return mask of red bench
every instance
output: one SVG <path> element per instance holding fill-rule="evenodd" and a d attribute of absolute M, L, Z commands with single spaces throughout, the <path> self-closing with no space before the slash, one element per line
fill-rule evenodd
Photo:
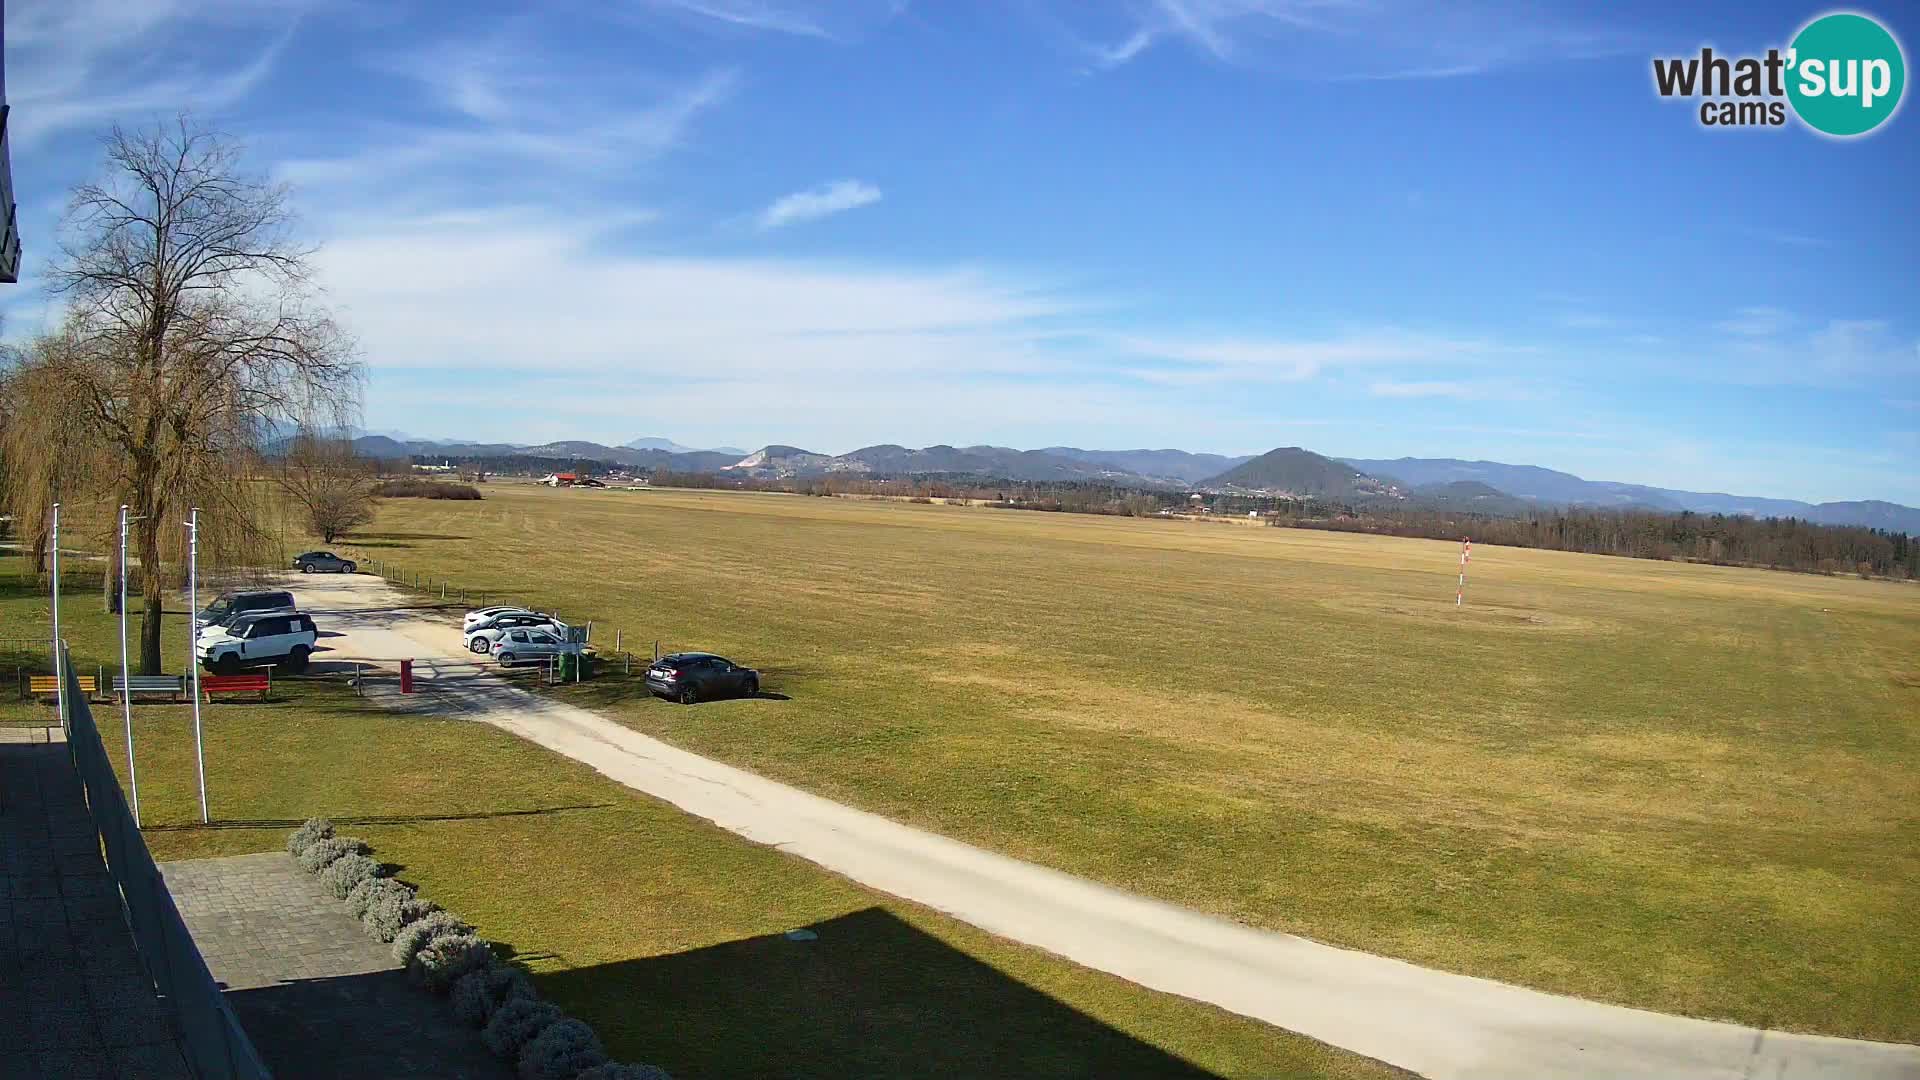
<path fill-rule="evenodd" d="M 210 703 L 213 699 L 212 695 L 219 692 L 258 692 L 262 701 L 266 700 L 271 688 L 271 675 L 266 673 L 261 674 L 221 675 L 205 675 L 200 680 L 200 687 Z"/>

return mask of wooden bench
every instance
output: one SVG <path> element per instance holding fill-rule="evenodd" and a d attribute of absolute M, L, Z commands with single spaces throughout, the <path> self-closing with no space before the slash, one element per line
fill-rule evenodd
<path fill-rule="evenodd" d="M 28 696 L 32 698 L 58 698 L 58 678 L 53 675 L 31 675 L 27 677 L 28 683 Z M 95 676 L 79 675 L 76 680 L 81 693 L 90 699 L 97 692 L 97 680 Z"/>
<path fill-rule="evenodd" d="M 126 681 L 125 687 L 132 695 L 151 694 L 166 694 L 170 701 L 177 702 L 183 692 L 185 676 L 165 676 L 132 675 Z M 112 691 L 116 699 L 123 691 L 122 678 L 116 675 L 111 678 Z"/>
<path fill-rule="evenodd" d="M 266 701 L 271 688 L 271 676 L 267 673 L 232 675 L 205 675 L 200 680 L 200 688 L 210 703 L 213 699 L 213 694 L 223 692 L 239 693 L 248 692 L 258 692 L 262 701 Z"/>

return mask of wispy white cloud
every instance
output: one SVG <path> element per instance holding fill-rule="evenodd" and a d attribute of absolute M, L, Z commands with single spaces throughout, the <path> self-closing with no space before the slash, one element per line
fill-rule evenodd
<path fill-rule="evenodd" d="M 737 28 L 816 37 L 830 37 L 819 14 L 800 5 L 788 6 L 744 0 L 640 0 L 639 6 L 660 12 L 690 17 L 695 20 L 706 20 Z"/>
<path fill-rule="evenodd" d="M 1715 324 L 1715 328 L 1724 332 L 1744 337 L 1770 337 L 1781 333 L 1794 325 L 1794 318 L 1790 313 L 1779 308 L 1768 306 L 1751 306 L 1740 309 L 1731 317 Z"/>
<path fill-rule="evenodd" d="M 8 9 L 9 132 L 17 147 L 29 147 L 61 131 L 148 120 L 152 115 L 189 111 L 207 115 L 228 108 L 252 93 L 270 73 L 302 16 L 313 5 L 309 0 L 207 0 L 202 4 L 177 0 L 18 0 Z"/>
<path fill-rule="evenodd" d="M 1152 0 L 1126 9 L 1132 15 L 1117 35 L 1068 31 L 1069 36 L 1097 68 L 1112 68 L 1128 63 L 1162 43 L 1178 43 L 1216 62 L 1265 67 L 1304 78 L 1335 81 L 1455 78 L 1508 66 L 1615 55 L 1628 49 L 1628 39 L 1616 30 L 1561 18 L 1542 12 L 1466 2 L 1439 6 L 1390 0 Z M 1057 6 L 1057 25 L 1084 22 L 1087 14 L 1110 8 Z"/>
<path fill-rule="evenodd" d="M 1482 401 L 1497 400 L 1510 401 L 1530 399 L 1537 395 L 1526 388 L 1507 382 L 1456 380 L 1376 380 L 1368 386 L 1368 393 L 1376 397 L 1406 399 L 1443 398 L 1466 401 Z"/>
<path fill-rule="evenodd" d="M 458 117 L 455 122 L 386 125 L 369 131 L 370 137 L 339 156 L 286 159 L 277 170 L 283 178 L 307 188 L 348 187 L 364 193 L 429 173 L 447 176 L 471 190 L 477 178 L 494 177 L 520 185 L 526 174 L 500 171 L 501 163 L 548 167 L 540 182 L 551 185 L 557 177 L 592 177 L 599 168 L 633 169 L 679 146 L 697 117 L 729 98 L 740 83 L 736 70 L 711 69 L 672 85 L 655 88 L 654 98 L 636 103 L 634 87 L 592 86 L 587 80 L 559 81 L 526 74 L 527 68 L 542 66 L 523 49 L 511 61 L 487 44 L 436 48 L 420 54 L 417 62 L 391 61 L 425 87 L 431 101 Z M 498 104 L 511 95 L 511 109 Z"/>
<path fill-rule="evenodd" d="M 836 181 L 780 197 L 762 211 L 758 218 L 760 229 L 771 229 L 812 221 L 879 202 L 883 195 L 879 188 L 863 181 L 848 179 Z"/>
<path fill-rule="evenodd" d="M 626 0 L 625 9 L 638 14 L 664 18 L 707 31 L 775 34 L 836 41 L 843 41 L 859 36 L 862 31 L 900 15 L 908 8 L 908 0 Z"/>
<path fill-rule="evenodd" d="M 1125 369 L 1135 377 L 1152 382 L 1187 384 L 1229 381 L 1300 382 L 1340 368 L 1467 362 L 1508 348 L 1483 339 L 1472 339 L 1386 328 L 1322 338 L 1127 336 L 1110 339 L 1113 349 L 1134 359 Z"/>

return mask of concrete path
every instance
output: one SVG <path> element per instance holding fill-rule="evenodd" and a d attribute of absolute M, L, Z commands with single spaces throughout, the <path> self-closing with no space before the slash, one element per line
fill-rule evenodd
<path fill-rule="evenodd" d="M 456 621 L 406 607 L 417 602 L 373 577 L 300 579 L 294 588 L 321 627 L 344 635 L 328 642 L 339 656 L 392 660 L 410 656 L 425 694 L 396 706 L 464 714 L 574 758 L 623 783 L 759 842 L 776 846 L 874 888 L 929 906 L 993 932 L 1152 988 L 1211 1003 L 1434 1078 L 1660 1078 L 1920 1080 L 1920 1047 L 1782 1033 L 1617 1007 L 1439 971 L 1252 928 L 1133 895 L 880 818 L 667 745 L 593 713 L 511 687 L 462 650 Z"/>
<path fill-rule="evenodd" d="M 165 881 L 196 943 L 259 1054 L 279 1080 L 362 1080 L 373 1077 L 436 1077 L 451 1080 L 511 1080 L 514 1071 L 485 1051 L 477 1032 L 460 1025 L 444 1001 L 411 985 L 384 945 L 366 935 L 355 918 L 283 852 L 159 864 Z"/>
<path fill-rule="evenodd" d="M 108 873 L 59 727 L 0 731 L 0 1080 L 22 1077 L 188 1079 L 191 1075 L 171 1019 L 140 963 L 115 882 Z"/>

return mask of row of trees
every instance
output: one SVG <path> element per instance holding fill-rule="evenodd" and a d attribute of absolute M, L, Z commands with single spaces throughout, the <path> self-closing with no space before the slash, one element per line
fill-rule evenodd
<path fill-rule="evenodd" d="M 163 601 L 183 559 L 188 508 L 203 507 L 200 553 L 209 563 L 254 563 L 274 546 L 271 485 L 262 482 L 261 450 L 288 430 L 341 431 L 355 417 L 362 378 L 351 342 L 314 295 L 309 249 L 295 241 L 286 188 L 245 172 L 236 143 L 183 121 L 135 133 L 115 129 L 106 140 L 103 178 L 73 191 L 50 281 L 67 302 L 61 325 L 7 357 L 0 371 L 0 494 L 39 563 L 47 550 L 50 504 L 65 503 L 77 530 L 105 541 L 114 529 L 113 508 L 125 503 L 131 515 L 130 553 L 143 606 L 140 639 L 141 671 L 161 672 L 160 636 Z M 341 523 L 364 513 L 362 471 L 328 441 L 304 435 L 282 453 L 278 489 L 315 519 Z"/>
<path fill-rule="evenodd" d="M 1347 510 L 1327 516 L 1281 516 L 1273 521 L 1277 525 L 1455 540 L 1469 534 L 1477 542 L 1652 559 L 1676 559 L 1822 573 L 1920 580 L 1920 539 L 1904 533 L 1859 527 L 1823 525 L 1792 518 L 1756 518 L 1712 514 L 1574 509 L 1541 512 L 1524 518 L 1495 518 L 1416 510 Z"/>

